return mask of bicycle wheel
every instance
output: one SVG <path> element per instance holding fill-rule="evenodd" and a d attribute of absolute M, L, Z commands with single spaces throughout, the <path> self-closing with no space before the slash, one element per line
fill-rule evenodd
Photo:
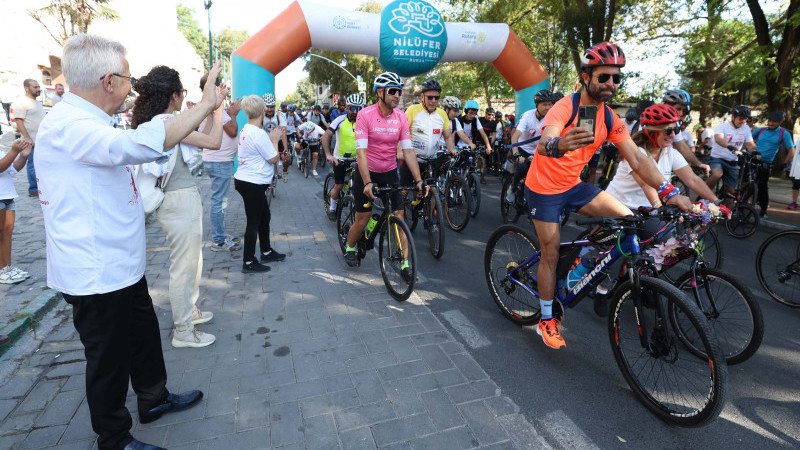
<path fill-rule="evenodd" d="M 434 188 L 429 195 L 429 198 L 423 201 L 427 208 L 426 215 L 426 222 L 428 241 L 431 253 L 436 259 L 440 259 L 444 252 L 445 244 L 444 224 L 443 215 L 442 204 L 436 189 Z"/>
<path fill-rule="evenodd" d="M 514 203 L 507 200 L 508 191 L 511 187 L 513 179 L 509 175 L 504 181 L 502 185 L 500 201 L 501 215 L 503 222 L 507 224 L 512 223 L 516 223 L 522 213 L 516 206 L 516 198 Z"/>
<path fill-rule="evenodd" d="M 419 216 L 419 204 L 413 206 L 413 201 L 415 201 L 417 197 L 417 192 L 409 191 L 403 201 L 404 207 L 404 219 L 410 230 L 413 232 L 416 228 Z"/>
<path fill-rule="evenodd" d="M 476 217 L 480 209 L 481 197 L 480 177 L 476 174 L 472 173 L 467 178 L 468 185 L 470 197 L 470 209 L 469 209 L 471 217 Z"/>
<path fill-rule="evenodd" d="M 746 238 L 754 234 L 759 223 L 759 217 L 757 211 L 753 206 L 746 204 L 736 204 L 732 210 L 731 214 L 731 218 L 725 221 L 726 229 L 731 236 L 739 239 Z"/>
<path fill-rule="evenodd" d="M 538 262 L 524 267 L 519 267 L 524 261 L 539 251 L 539 244 L 537 239 L 529 234 L 521 228 L 514 225 L 503 225 L 492 233 L 488 241 L 484 256 L 484 266 L 486 279 L 489 290 L 495 302 L 503 315 L 518 325 L 531 325 L 538 322 L 540 315 L 540 305 L 538 297 L 514 282 L 519 282 L 536 291 L 537 287 L 533 278 L 538 267 Z"/>
<path fill-rule="evenodd" d="M 702 257 L 706 267 L 717 269 L 721 269 L 723 264 L 724 259 L 723 250 L 721 246 L 715 229 L 711 228 L 699 239 L 697 249 Z M 680 261 L 669 267 L 663 269 L 660 274 L 669 281 L 673 282 L 681 275 L 690 269 L 693 258 L 689 258 Z"/>
<path fill-rule="evenodd" d="M 335 183 L 334 177 L 333 173 L 329 173 L 326 177 L 324 182 L 323 189 L 324 212 L 327 216 L 330 209 L 330 195 L 332 190 Z"/>
<path fill-rule="evenodd" d="M 444 198 L 442 202 L 446 219 L 450 228 L 457 232 L 462 231 L 466 226 L 469 220 L 470 200 L 464 181 L 460 176 L 452 175 L 445 186 L 443 194 Z"/>
<path fill-rule="evenodd" d="M 662 280 L 648 277 L 640 277 L 641 307 L 636 311 L 634 304 L 638 295 L 629 279 L 617 288 L 609 305 L 608 326 L 609 338 L 616 361 L 627 382 L 639 400 L 660 419 L 679 426 L 700 426 L 717 417 L 724 406 L 727 383 L 727 366 L 713 331 L 697 307 L 688 301 L 681 291 Z M 668 308 L 673 308 L 686 317 L 686 324 L 698 338 L 697 343 L 707 358 L 700 358 L 688 351 L 681 344 L 680 333 L 666 317 Z M 646 329 L 646 336 L 639 335 Z M 643 346 L 642 339 L 648 343 Z"/>
<path fill-rule="evenodd" d="M 345 252 L 349 231 L 355 220 L 355 213 L 356 215 L 354 200 L 353 196 L 347 195 L 339 198 L 340 200 L 337 205 L 336 214 L 337 236 L 342 253 Z"/>
<path fill-rule="evenodd" d="M 675 286 L 682 291 L 690 301 L 694 300 L 713 328 L 726 362 L 730 365 L 746 361 L 757 351 L 763 338 L 764 328 L 762 312 L 751 291 L 730 274 L 716 269 L 698 268 L 694 281 L 690 270 L 676 279 Z M 698 337 L 693 334 L 694 330 L 676 308 L 669 308 L 670 319 L 678 332 L 678 336 L 686 347 L 697 356 L 705 357 L 698 343 Z"/>
<path fill-rule="evenodd" d="M 763 289 L 775 300 L 790 307 L 800 308 L 800 231 L 790 230 L 774 234 L 764 241 L 757 252 L 756 263 L 756 271 L 758 279 Z"/>
<path fill-rule="evenodd" d="M 397 216 L 390 214 L 381 232 L 378 253 L 381 272 L 385 285 L 391 296 L 399 301 L 405 301 L 412 293 L 416 278 L 416 254 L 414 240 L 406 223 Z M 407 267 L 403 268 L 404 262 L 407 262 Z"/>
<path fill-rule="evenodd" d="M 303 173 L 305 178 L 308 178 L 310 171 L 310 164 L 311 160 L 310 151 L 307 147 L 304 151 L 303 156 L 304 161 L 303 164 Z"/>

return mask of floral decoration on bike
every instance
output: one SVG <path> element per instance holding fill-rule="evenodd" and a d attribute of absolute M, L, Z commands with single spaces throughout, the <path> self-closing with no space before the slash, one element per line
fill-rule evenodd
<path fill-rule="evenodd" d="M 729 219 L 731 212 L 726 206 L 711 203 L 695 202 L 684 225 L 682 233 L 675 232 L 673 236 L 664 242 L 658 243 L 645 250 L 646 254 L 653 257 L 656 269 L 660 270 L 664 267 L 669 267 L 690 256 L 695 253 L 703 253 L 703 242 L 700 238 L 710 226 L 716 223 L 724 217 Z"/>

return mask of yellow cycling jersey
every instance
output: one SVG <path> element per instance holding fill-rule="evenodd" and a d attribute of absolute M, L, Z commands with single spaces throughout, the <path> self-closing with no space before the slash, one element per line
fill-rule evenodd
<path fill-rule="evenodd" d="M 437 108 L 433 113 L 428 113 L 422 104 L 416 104 L 411 106 L 406 110 L 411 134 L 412 145 L 417 155 L 424 157 L 434 157 L 440 144 L 444 131 L 450 129 L 450 121 L 446 114 L 441 108 Z"/>

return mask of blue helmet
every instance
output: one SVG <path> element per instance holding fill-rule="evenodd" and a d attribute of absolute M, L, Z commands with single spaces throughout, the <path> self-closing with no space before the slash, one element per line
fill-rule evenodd
<path fill-rule="evenodd" d="M 464 109 L 465 111 L 470 109 L 479 110 L 479 104 L 474 100 L 469 100 L 464 104 Z"/>

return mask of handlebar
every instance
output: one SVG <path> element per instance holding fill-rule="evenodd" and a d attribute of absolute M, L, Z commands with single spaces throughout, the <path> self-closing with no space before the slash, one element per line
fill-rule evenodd
<path fill-rule="evenodd" d="M 397 185 L 383 186 L 373 185 L 372 190 L 373 195 L 377 197 L 384 194 L 399 190 L 417 190 L 416 186 L 403 186 Z M 371 201 L 364 204 L 364 208 L 371 208 L 372 203 Z"/>

